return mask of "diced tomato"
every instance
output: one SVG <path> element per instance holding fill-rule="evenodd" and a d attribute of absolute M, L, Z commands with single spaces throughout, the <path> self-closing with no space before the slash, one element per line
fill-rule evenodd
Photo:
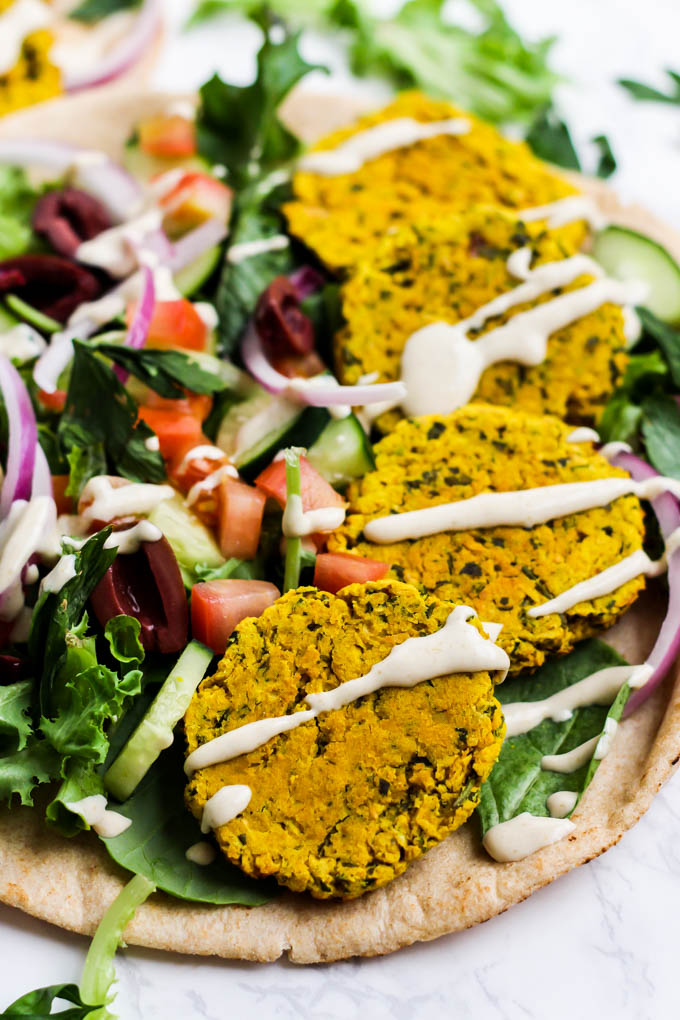
<path fill-rule="evenodd" d="M 309 462 L 305 457 L 300 456 L 301 484 L 301 498 L 304 511 L 321 508 L 345 506 L 344 500 Z M 286 503 L 286 469 L 285 460 L 274 460 L 255 480 L 255 485 L 268 496 L 276 500 L 283 509 Z"/>
<path fill-rule="evenodd" d="M 225 558 L 234 557 L 246 560 L 254 559 L 259 545 L 266 495 L 261 491 L 236 479 L 226 478 L 220 484 L 218 508 L 219 520 L 219 542 L 222 554 Z"/>
<path fill-rule="evenodd" d="M 205 352 L 210 331 L 192 303 L 186 299 L 181 298 L 176 300 L 156 302 L 147 336 L 147 346 L 155 348 L 180 348 Z M 134 317 L 136 305 L 131 303 L 127 310 L 128 326 Z"/>
<path fill-rule="evenodd" d="M 59 413 L 63 412 L 65 405 L 67 396 L 66 391 L 58 389 L 51 393 L 43 390 L 39 389 L 37 393 L 37 400 L 47 409 Z"/>
<path fill-rule="evenodd" d="M 322 553 L 317 555 L 314 574 L 314 584 L 321 590 L 335 593 L 346 586 L 355 583 L 364 583 L 382 579 L 388 571 L 389 565 L 383 562 L 377 561 L 346 553 Z"/>
<path fill-rule="evenodd" d="M 69 474 L 62 474 L 60 475 L 52 475 L 52 482 L 53 496 L 58 514 L 72 514 L 74 509 L 73 499 L 71 495 L 67 496 L 65 492 L 69 482 Z"/>
<path fill-rule="evenodd" d="M 188 450 L 206 441 L 203 435 L 200 421 L 191 414 L 185 414 L 172 410 L 158 409 L 146 406 L 141 406 L 138 411 L 139 418 L 147 423 L 158 437 L 162 456 L 167 460 L 175 460 L 179 457 L 183 457 Z"/>
<path fill-rule="evenodd" d="M 193 486 L 229 463 L 229 459 L 225 453 L 224 458 L 192 457 L 187 460 L 187 456 L 194 447 L 189 447 L 182 454 L 177 456 L 169 466 L 169 474 L 172 482 L 186 495 Z M 212 490 L 207 490 L 206 495 L 211 495 L 211 503 L 216 509 L 216 493 Z M 206 437 L 204 445 L 212 445 Z"/>
<path fill-rule="evenodd" d="M 176 237 L 198 226 L 207 220 L 216 218 L 226 225 L 230 219 L 233 193 L 229 187 L 210 175 L 195 171 L 187 171 L 173 187 L 160 197 L 159 202 L 164 214 L 163 223 L 166 232 L 172 237 Z"/>
<path fill-rule="evenodd" d="M 209 416 L 213 403 L 212 397 L 205 394 L 195 394 L 185 390 L 185 398 L 171 399 L 163 397 L 149 389 L 148 395 L 144 402 L 145 406 L 156 409 L 171 410 L 184 414 L 192 415 L 202 422 Z"/>
<path fill-rule="evenodd" d="M 324 372 L 326 367 L 320 357 L 314 350 L 306 354 L 299 355 L 291 354 L 271 357 L 271 362 L 274 368 L 279 372 L 289 378 L 303 377 L 308 378 Z"/>
<path fill-rule="evenodd" d="M 221 579 L 207 582 L 200 582 L 193 587 L 191 594 L 191 617 L 193 637 L 202 642 L 219 655 L 224 653 L 229 637 L 239 622 L 248 617 L 259 617 L 265 609 L 274 603 L 281 593 L 272 583 L 256 580 Z"/>
<path fill-rule="evenodd" d="M 175 157 L 191 156 L 196 153 L 195 126 L 192 120 L 180 115 L 159 115 L 144 120 L 138 126 L 139 142 L 141 150 L 150 155 L 170 158 Z"/>

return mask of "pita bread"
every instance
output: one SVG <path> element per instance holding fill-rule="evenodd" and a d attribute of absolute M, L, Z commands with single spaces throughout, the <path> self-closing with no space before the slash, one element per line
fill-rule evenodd
<path fill-rule="evenodd" d="M 475 819 L 420 859 L 403 876 L 382 889 L 349 903 L 320 902 L 286 893 L 274 902 L 256 908 L 203 906 L 181 902 L 159 894 L 141 908 L 126 932 L 126 942 L 171 951 L 270 962 L 286 952 L 293 962 L 309 963 L 388 953 L 416 941 L 424 941 L 480 923 L 516 904 L 557 877 L 604 852 L 638 821 L 680 760 L 680 667 L 677 663 L 666 682 L 622 728 L 574 816 L 576 830 L 567 838 L 516 863 L 496 864 L 482 851 Z M 18 808 L 0 813 L 0 900 L 64 928 L 91 935 L 105 909 L 129 877 L 112 862 L 98 840 L 89 834 L 68 841 L 44 827 L 39 810 Z M 118 91 L 115 95 L 86 95 L 54 101 L 5 119 L 0 126 L 0 138 L 36 135 L 78 143 L 118 155 L 130 127 L 140 116 L 164 109 L 170 97 Z M 652 588 L 606 638 L 633 662 L 643 660 L 653 642 L 665 606 Z M 287 105 L 286 116 L 309 137 L 353 117 L 357 104 L 326 98 L 314 100 L 299 93 Z M 612 217 L 653 235 L 680 256 L 680 237 L 639 208 L 623 208 L 605 185 L 578 179 Z"/>

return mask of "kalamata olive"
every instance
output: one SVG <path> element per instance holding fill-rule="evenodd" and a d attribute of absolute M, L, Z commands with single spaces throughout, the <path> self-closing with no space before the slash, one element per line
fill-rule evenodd
<path fill-rule="evenodd" d="M 27 663 L 24 659 L 8 654 L 0 654 L 0 686 L 9 686 L 23 679 L 26 674 Z"/>
<path fill-rule="evenodd" d="M 112 617 L 123 614 L 135 617 L 141 624 L 140 640 L 145 650 L 171 654 L 186 646 L 188 630 L 188 603 L 179 567 L 172 548 L 166 538 L 153 542 L 142 542 L 137 552 L 118 555 L 91 595 L 92 607 L 101 625 L 105 625 Z"/>
<path fill-rule="evenodd" d="M 74 256 L 79 245 L 84 241 L 91 239 L 112 226 L 112 222 L 107 211 L 99 201 L 87 193 L 75 188 L 68 187 L 62 190 L 49 192 L 37 201 L 33 215 L 33 227 L 36 232 L 46 237 L 58 253 L 68 256 Z"/>
<path fill-rule="evenodd" d="M 21 255 L 0 262 L 0 294 L 12 293 L 25 300 L 28 304 L 61 323 L 65 323 L 71 314 L 80 304 L 97 299 L 105 286 L 96 275 L 76 263 L 57 255 Z"/>
<path fill-rule="evenodd" d="M 260 297 L 255 312 L 255 325 L 262 340 L 269 348 L 272 354 L 281 355 L 287 353 L 308 354 L 314 348 L 314 329 L 311 320 L 302 312 L 297 289 L 286 276 L 279 276 L 273 280 Z"/>

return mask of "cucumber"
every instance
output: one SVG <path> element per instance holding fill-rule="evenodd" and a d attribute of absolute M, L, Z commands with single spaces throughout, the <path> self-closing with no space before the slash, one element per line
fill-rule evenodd
<path fill-rule="evenodd" d="M 314 443 L 330 420 L 330 416 L 326 408 L 304 407 L 282 396 L 273 396 L 257 385 L 245 400 L 230 406 L 217 432 L 216 445 L 225 451 L 245 479 L 251 480 L 267 466 L 279 450 L 289 446 L 300 446 L 307 447 Z"/>
<path fill-rule="evenodd" d="M 126 169 L 135 177 L 145 181 L 154 176 L 176 168 L 210 173 L 210 164 L 204 159 L 197 155 L 181 157 L 165 157 L 155 156 L 144 152 L 136 141 L 132 140 L 126 144 L 123 155 L 123 163 Z"/>
<path fill-rule="evenodd" d="M 376 466 L 370 442 L 356 416 L 352 414 L 344 418 L 330 420 L 316 442 L 309 448 L 307 456 L 309 461 L 329 483 L 335 487 L 343 487 L 355 478 L 361 477 Z"/>
<path fill-rule="evenodd" d="M 174 728 L 183 717 L 198 686 L 205 674 L 213 658 L 213 652 L 198 641 L 191 641 L 182 654 L 142 719 L 104 776 L 104 787 L 121 802 L 129 798 L 163 750 L 172 745 Z"/>
<path fill-rule="evenodd" d="M 219 245 L 209 249 L 174 275 L 174 284 L 184 297 L 188 297 L 200 290 L 216 269 L 221 257 L 221 248 Z"/>
<path fill-rule="evenodd" d="M 195 582 L 195 567 L 201 563 L 214 568 L 221 566 L 225 561 L 211 532 L 190 509 L 186 507 L 181 497 L 177 495 L 158 504 L 149 516 L 149 520 L 161 530 L 170 544 L 176 556 L 185 585 L 190 588 Z"/>
<path fill-rule="evenodd" d="M 620 226 L 611 226 L 598 233 L 594 241 L 592 254 L 610 276 L 620 280 L 637 279 L 647 284 L 649 291 L 643 304 L 659 318 L 673 324 L 680 323 L 680 266 L 663 246 L 650 238 L 634 230 Z"/>
<path fill-rule="evenodd" d="M 19 319 L 14 316 L 4 305 L 0 304 L 0 332 L 6 332 L 13 328 L 19 323 Z"/>
<path fill-rule="evenodd" d="M 62 324 L 50 317 L 37 310 L 17 296 L 13 294 L 8 294 L 5 299 L 7 307 L 20 319 L 26 322 L 41 332 L 51 334 L 59 331 L 63 328 Z"/>

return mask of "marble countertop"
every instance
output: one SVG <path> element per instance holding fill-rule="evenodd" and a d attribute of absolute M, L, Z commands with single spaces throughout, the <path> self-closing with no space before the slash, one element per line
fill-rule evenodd
<path fill-rule="evenodd" d="M 133 948 L 118 954 L 117 1011 L 122 1020 L 222 1020 L 227 1017 L 264 1020 L 346 1020 L 361 1015 L 374 1020 L 415 1020 L 457 1017 L 486 1020 L 570 1020 L 573 1016 L 607 1020 L 677 1020 L 677 982 L 680 939 L 680 777 L 676 776 L 656 799 L 647 816 L 609 853 L 552 884 L 519 906 L 477 928 L 382 958 L 300 968 L 285 961 L 262 965 L 172 956 Z M 578 82 L 561 88 L 560 101 L 577 141 L 583 145 L 596 134 L 608 133 L 621 166 L 613 182 L 626 200 L 642 202 L 680 229 L 680 108 L 634 103 L 612 81 L 627 75 L 663 85 L 663 67 L 679 68 L 680 8 L 676 0 L 646 0 L 645 6 L 613 0 L 571 0 L 566 4 L 536 0 L 505 0 L 505 6 L 521 29 L 535 35 L 560 34 L 555 54 L 558 67 Z M 87 940 L 52 928 L 11 909 L 0 906 L 0 1006 L 36 986 L 79 979 Z M 257 35 L 247 28 L 207 29 L 182 37 L 178 28 L 186 15 L 188 0 L 165 0 L 172 28 L 154 79 L 159 87 L 182 90 L 197 86 L 214 67 L 233 80 L 245 81 L 252 68 Z M 348 78 L 337 55 L 312 37 L 306 55 L 332 61 L 335 73 L 330 81 L 316 80 L 309 87 L 336 90 L 348 87 Z"/>

